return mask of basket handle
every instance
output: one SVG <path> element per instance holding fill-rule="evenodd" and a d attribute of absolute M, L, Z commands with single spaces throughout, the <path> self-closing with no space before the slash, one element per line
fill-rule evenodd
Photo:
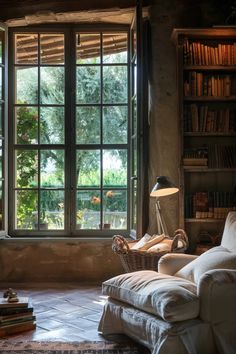
<path fill-rule="evenodd" d="M 116 253 L 128 253 L 129 247 L 129 245 L 127 241 L 123 236 L 119 235 L 114 235 L 113 237 L 112 250 Z"/>

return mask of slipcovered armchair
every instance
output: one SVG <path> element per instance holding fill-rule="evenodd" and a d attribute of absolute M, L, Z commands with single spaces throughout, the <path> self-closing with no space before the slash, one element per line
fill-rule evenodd
<path fill-rule="evenodd" d="M 118 333 L 125 334 L 149 348 L 152 354 L 231 354 L 236 353 L 236 225 L 236 212 L 230 212 L 227 217 L 223 234 L 221 245 L 213 248 L 198 257 L 185 254 L 168 254 L 162 257 L 159 262 L 159 272 L 148 270 L 129 273 L 120 275 L 108 280 L 103 283 L 103 295 L 109 295 L 99 325 L 99 330 L 103 335 Z"/>

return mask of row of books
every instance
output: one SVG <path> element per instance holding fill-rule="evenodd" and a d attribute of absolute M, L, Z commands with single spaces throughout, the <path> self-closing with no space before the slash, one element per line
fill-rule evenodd
<path fill-rule="evenodd" d="M 212 144 L 214 145 L 209 145 L 201 147 L 193 148 L 188 148 L 184 150 L 183 157 L 183 166 L 190 168 L 196 167 L 217 168 L 221 169 L 222 168 L 236 168 L 236 145 L 224 145 Z"/>
<path fill-rule="evenodd" d="M 184 64 L 189 65 L 236 65 L 236 43 L 205 43 L 197 41 L 190 42 L 188 39 L 186 39 L 183 46 L 183 50 Z"/>
<path fill-rule="evenodd" d="M 236 77 L 228 75 L 209 75 L 201 72 L 191 71 L 188 76 L 184 82 L 184 97 L 194 96 L 198 97 L 203 96 L 224 97 L 228 97 L 236 94 Z"/>
<path fill-rule="evenodd" d="M 235 192 L 223 192 L 216 191 L 212 192 L 198 192 L 191 194 L 185 196 L 185 218 L 204 218 L 223 219 L 226 217 L 229 211 L 236 210 L 236 196 Z"/>
<path fill-rule="evenodd" d="M 236 132 L 236 109 L 234 108 L 213 109 L 206 105 L 199 105 L 195 104 L 186 105 L 184 106 L 183 117 L 184 132 L 222 132 L 229 133 Z"/>
<path fill-rule="evenodd" d="M 29 301 L 29 299 L 20 297 L 18 302 L 10 303 L 4 298 L 0 299 L 0 337 L 2 337 L 13 334 L 29 330 L 32 330 L 36 328 L 36 318 L 33 313 L 33 308 Z"/>

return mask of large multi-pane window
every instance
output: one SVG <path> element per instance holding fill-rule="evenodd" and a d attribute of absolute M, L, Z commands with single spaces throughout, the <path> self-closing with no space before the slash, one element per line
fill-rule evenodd
<path fill-rule="evenodd" d="M 127 28 L 90 31 L 76 31 L 67 29 L 58 31 L 48 30 L 12 30 L 11 35 L 14 50 L 11 65 L 12 74 L 11 121 L 11 168 L 13 172 L 10 181 L 12 188 L 10 216 L 12 234 L 20 235 L 53 234 L 69 235 L 74 234 L 110 234 L 117 230 L 127 231 L 130 227 L 129 216 L 129 156 L 129 117 L 130 113 L 129 94 L 129 37 Z"/>

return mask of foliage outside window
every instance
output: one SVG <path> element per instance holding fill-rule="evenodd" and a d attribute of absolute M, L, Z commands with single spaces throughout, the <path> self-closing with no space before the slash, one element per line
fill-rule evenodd
<path fill-rule="evenodd" d="M 128 216 L 128 155 L 128 123 L 129 119 L 128 80 L 128 31 L 116 31 L 76 32 L 72 40 L 67 32 L 56 33 L 43 31 L 39 32 L 14 32 L 14 85 L 13 112 L 14 128 L 12 133 L 14 138 L 13 157 L 14 164 L 13 197 L 14 222 L 13 229 L 17 235 L 23 230 L 31 234 L 46 233 L 56 230 L 66 235 L 87 233 L 92 229 L 104 234 L 104 230 L 125 230 L 129 229 Z M 71 53 L 67 47 L 67 41 L 71 41 Z M 76 53 L 76 57 L 73 61 L 73 45 Z"/>

